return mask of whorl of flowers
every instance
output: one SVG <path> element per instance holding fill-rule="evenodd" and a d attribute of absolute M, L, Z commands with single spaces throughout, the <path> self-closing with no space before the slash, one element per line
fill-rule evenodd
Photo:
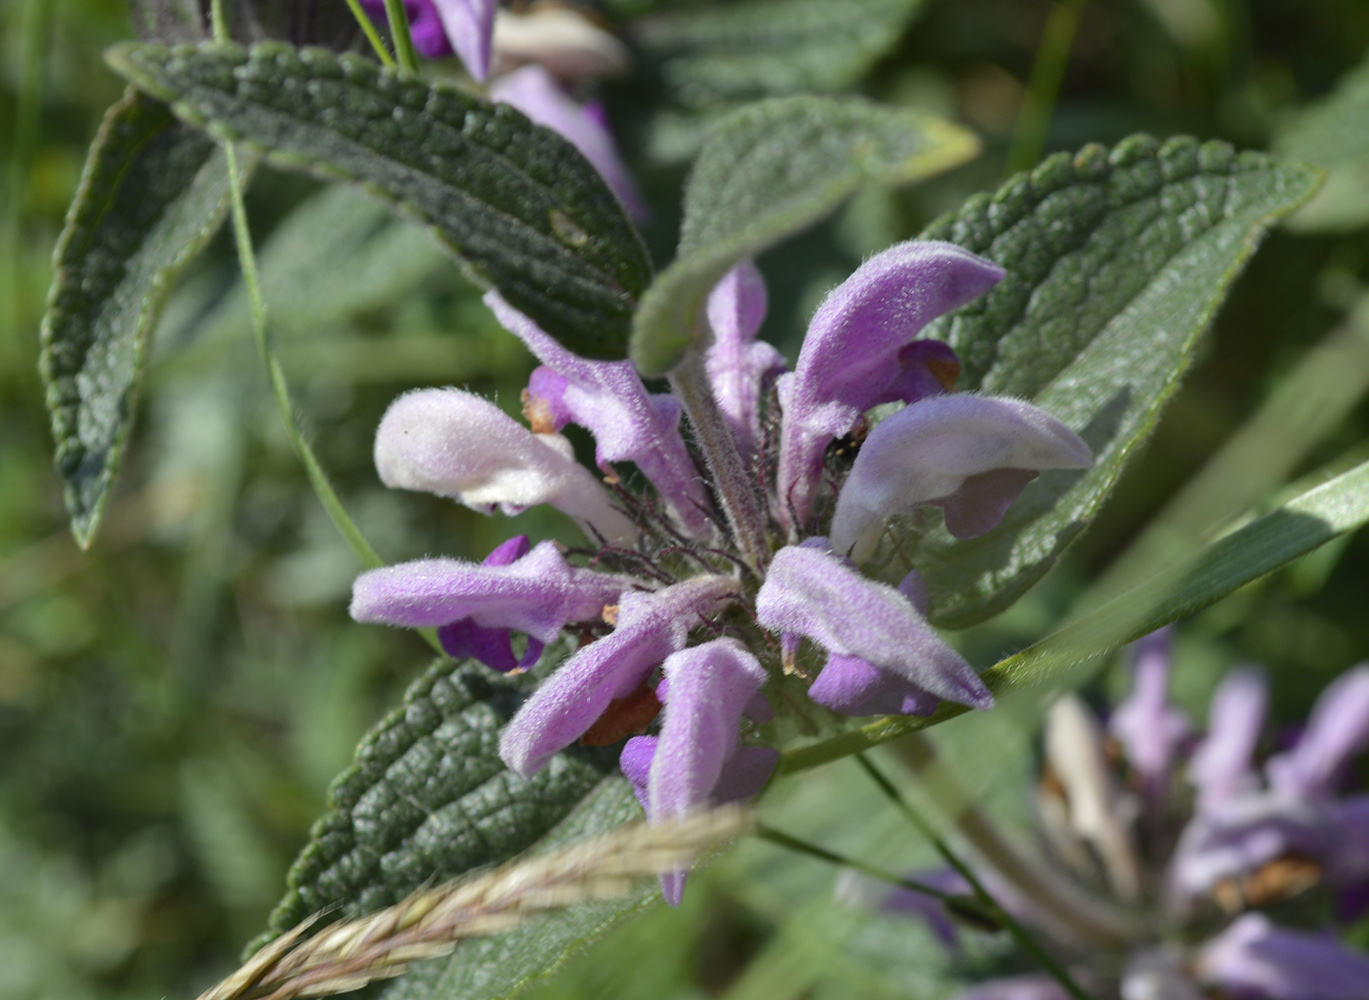
<path fill-rule="evenodd" d="M 941 698 L 984 709 L 993 699 L 975 672 L 926 622 L 926 589 L 913 572 L 896 588 L 861 573 L 890 517 L 926 505 L 941 507 L 951 532 L 965 538 L 991 529 L 1038 469 L 1083 467 L 1091 458 L 1084 442 L 1047 413 L 1016 400 L 952 392 L 959 365 L 947 345 L 918 337 L 925 323 L 981 295 L 1003 275 L 997 266 L 948 243 L 909 242 L 875 255 L 829 295 L 815 316 L 793 372 L 774 348 L 754 340 L 767 306 L 760 273 L 746 262 L 720 282 L 706 306 L 714 339 L 704 365 L 718 415 L 750 469 L 768 551 L 750 563 L 724 523 L 721 498 L 681 430 L 681 405 L 672 395 L 651 393 L 628 361 L 598 362 L 577 357 L 490 291 L 485 302 L 541 362 L 525 394 L 526 427 L 484 399 L 458 389 L 422 389 L 398 398 L 382 421 L 375 444 L 375 463 L 387 485 L 435 492 L 487 513 L 549 503 L 572 518 L 591 543 L 578 551 L 513 538 L 478 565 L 454 559 L 426 559 L 364 573 L 355 583 L 351 612 L 358 621 L 436 628 L 447 652 L 505 670 L 529 667 L 562 631 L 580 637 L 581 647 L 551 672 L 504 730 L 499 753 L 512 770 L 526 777 L 577 739 L 604 745 L 636 733 L 623 749 L 622 764 L 651 819 L 682 816 L 701 806 L 751 797 L 765 784 L 778 758 L 757 731 L 773 715 L 766 690 L 851 715 L 929 713 Z M 907 404 L 871 430 L 851 463 L 828 459 L 829 445 L 866 426 L 865 410 L 887 402 Z M 601 480 L 576 463 L 561 430 L 572 422 L 593 433 Z M 795 659 L 807 639 L 821 668 L 809 687 Z M 516 658 L 510 633 L 527 634 L 527 650 Z M 678 900 L 682 878 L 666 879 L 667 898 Z"/>
<path fill-rule="evenodd" d="M 1369 743 L 1369 663 L 1341 675 L 1319 698 L 1305 728 L 1290 747 L 1257 762 L 1268 697 L 1267 681 L 1255 668 L 1238 668 L 1223 679 L 1210 704 L 1207 733 L 1198 735 L 1186 714 L 1168 702 L 1169 653 L 1166 634 L 1158 633 L 1137 646 L 1133 691 L 1104 724 L 1075 697 L 1056 703 L 1047 719 L 1039 813 L 1047 855 L 1034 861 L 1042 876 L 1076 881 L 1093 896 L 1111 896 L 1120 911 L 1142 917 L 1126 940 L 1085 941 L 990 866 L 979 874 L 1003 907 L 1044 936 L 1082 987 L 1098 997 L 1254 1000 L 1355 1000 L 1369 996 L 1369 956 L 1348 947 L 1330 933 L 1333 923 L 1357 920 L 1369 911 L 1369 793 L 1344 791 L 1347 766 Z M 943 903 L 903 890 L 889 891 L 868 879 L 846 876 L 841 889 L 849 898 L 922 917 L 951 949 L 959 936 Z M 1028 974 L 983 982 L 957 1000 L 1069 1000 L 1062 984 L 1043 974 Z M 937 871 L 917 878 L 953 895 L 971 890 L 954 872 Z"/>

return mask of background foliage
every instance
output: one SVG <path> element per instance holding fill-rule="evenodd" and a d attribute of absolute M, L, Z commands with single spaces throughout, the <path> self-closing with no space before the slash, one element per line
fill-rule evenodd
<path fill-rule="evenodd" d="M 414 635 L 350 624 L 344 603 L 357 564 L 315 500 L 278 421 L 252 343 L 232 249 L 223 233 L 176 287 L 152 345 L 141 412 L 99 542 L 81 555 L 66 524 L 36 366 L 52 248 L 99 119 L 124 89 L 98 53 L 134 34 L 124 0 L 13 0 L 0 6 L 0 144 L 5 160 L 0 213 L 0 979 L 4 997 L 191 996 L 228 969 L 242 944 L 262 929 L 331 780 L 350 762 L 357 740 L 421 673 L 429 655 Z M 1078 31 L 1040 152 L 1114 143 L 1140 129 L 1311 156 L 1363 168 L 1365 152 L 1343 142 L 1364 74 L 1346 84 L 1349 106 L 1324 102 L 1369 46 L 1369 8 L 1352 0 L 1099 0 L 1086 6 L 998 0 L 870 3 L 860 22 L 824 23 L 835 4 L 774 0 L 727 4 L 723 21 L 678 29 L 689 4 L 613 0 L 609 13 L 636 25 L 643 79 L 603 94 L 654 207 L 644 235 L 657 266 L 672 258 L 685 168 L 708 122 L 761 93 L 850 91 L 962 123 L 983 137 L 983 156 L 915 189 L 865 192 L 825 223 L 761 257 L 773 303 L 764 333 L 791 354 L 821 293 L 862 258 L 1003 180 L 1009 156 L 1034 144 L 1025 92 L 1048 18 L 1062 7 L 1078 11 Z M 486 314 L 475 292 L 424 233 L 353 194 L 264 168 L 249 199 L 275 335 L 320 457 L 376 548 L 392 561 L 432 552 L 480 556 L 509 530 L 447 502 L 381 489 L 370 464 L 370 438 L 385 403 L 409 385 L 459 383 L 514 407 L 532 361 Z M 1109 506 L 1046 583 L 1004 615 L 957 637 L 972 661 L 985 664 L 1046 634 L 1200 469 L 1209 492 L 1262 504 L 1300 475 L 1351 453 L 1369 432 L 1365 393 L 1369 238 L 1347 200 L 1330 233 L 1319 202 L 1267 241 L 1234 287 L 1190 376 Z M 680 912 L 657 908 L 621 927 L 542 989 L 545 996 L 935 996 L 937 950 L 913 932 L 832 905 L 830 871 L 750 843 L 712 867 Z M 1342 538 L 1191 619 L 1179 649 L 1181 698 L 1195 711 L 1228 664 L 1250 658 L 1270 666 L 1280 713 L 1297 718 L 1330 676 L 1369 654 L 1369 538 Z M 772 823 L 889 866 L 915 863 L 919 851 L 879 800 L 840 763 L 791 781 L 767 802 Z M 937 729 L 965 782 L 1011 821 L 1030 761 L 1035 699 Z M 794 7 L 785 32 L 765 31 L 767 10 Z M 524 530 L 545 537 L 558 526 L 532 510 Z M 746 33 L 745 60 L 717 47 Z M 1211 467 L 1220 446 L 1248 442 Z"/>

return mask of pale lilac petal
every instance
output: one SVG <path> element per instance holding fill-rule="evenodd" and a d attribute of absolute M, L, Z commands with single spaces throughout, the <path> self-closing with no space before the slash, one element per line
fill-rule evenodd
<path fill-rule="evenodd" d="M 1369 877 L 1369 793 L 1340 799 L 1328 807 L 1332 831 L 1330 838 L 1332 844 L 1328 866 L 1328 878 L 1341 885 L 1356 887 Z"/>
<path fill-rule="evenodd" d="M 1348 948 L 1329 935 L 1307 933 L 1275 927 L 1263 914 L 1246 914 L 1202 948 L 1194 964 L 1200 979 L 1234 1000 L 1363 1000 L 1369 993 L 1369 956 Z"/>
<path fill-rule="evenodd" d="M 760 403 L 767 379 L 781 372 L 785 366 L 783 356 L 770 344 L 754 340 L 768 308 L 764 280 L 750 259 L 740 263 L 722 279 L 709 296 L 706 312 L 715 337 L 706 355 L 706 370 L 719 408 L 732 430 L 743 457 L 749 459 L 755 454 L 760 435 Z"/>
<path fill-rule="evenodd" d="M 1188 774 L 1197 791 L 1196 812 L 1203 813 L 1211 811 L 1238 794 L 1253 789 L 1257 783 L 1254 767 L 1254 755 L 1267 710 L 1268 684 L 1263 672 L 1251 667 L 1241 667 L 1229 672 L 1216 690 L 1210 702 L 1207 735 L 1194 751 L 1190 759 Z"/>
<path fill-rule="evenodd" d="M 625 591 L 618 600 L 617 625 L 609 635 L 581 648 L 544 682 L 507 725 L 501 737 L 500 755 L 508 767 L 524 777 L 540 770 L 553 755 L 579 738 L 602 714 L 612 700 L 626 696 L 639 686 L 649 671 L 686 645 L 689 630 L 722 608 L 737 595 L 739 584 L 733 577 L 700 576 L 655 592 Z"/>
<path fill-rule="evenodd" d="M 1337 678 L 1320 696 L 1311 713 L 1306 730 L 1292 750 L 1268 760 L 1265 769 L 1272 787 L 1286 794 L 1308 798 L 1323 798 L 1333 794 L 1341 774 L 1352 758 L 1369 745 L 1369 665 L 1361 665 Z"/>
<path fill-rule="evenodd" d="M 514 655 L 510 630 L 506 628 L 490 628 L 476 625 L 473 620 L 467 618 L 441 626 L 438 630 L 437 636 L 442 648 L 450 658 L 457 660 L 472 658 L 493 669 L 503 673 L 509 673 L 519 667 L 519 659 Z"/>
<path fill-rule="evenodd" d="M 1288 857 L 1317 858 L 1327 856 L 1333 831 L 1323 811 L 1303 801 L 1264 793 L 1254 793 L 1232 797 L 1213 810 L 1196 816 L 1184 829 L 1170 863 L 1170 888 L 1182 901 L 1207 892 L 1215 883 L 1227 879 L 1239 879 L 1270 863 Z"/>
<path fill-rule="evenodd" d="M 909 388 L 904 364 L 923 365 L 927 358 L 901 354 L 930 321 L 984 294 L 1005 273 L 996 265 L 948 243 L 913 241 L 895 245 L 868 260 L 826 298 L 811 321 L 794 373 L 780 377 L 778 385 L 784 415 L 778 481 L 783 519 L 791 506 L 800 526 L 807 521 L 820 479 L 824 449 L 830 441 L 851 431 L 865 410 L 891 398 L 892 391 Z"/>
<path fill-rule="evenodd" d="M 545 365 L 541 365 L 531 374 L 524 398 L 524 413 L 534 431 L 538 433 L 560 432 L 573 419 L 573 415 L 565 402 L 565 394 L 568 384 L 566 379 Z"/>
<path fill-rule="evenodd" d="M 573 421 L 589 429 L 595 438 L 599 463 L 634 462 L 688 530 L 699 537 L 707 537 L 713 529 L 707 514 L 709 499 L 680 433 L 681 405 L 670 395 L 649 395 L 630 361 L 610 362 L 590 361 L 573 354 L 491 290 L 483 299 L 503 326 L 522 340 L 541 362 L 562 376 L 567 383 L 561 398 Z"/>
<path fill-rule="evenodd" d="M 654 758 L 659 739 L 655 736 L 636 736 L 627 740 L 620 754 L 619 763 L 621 771 L 630 783 L 636 796 L 644 811 L 648 808 L 648 785 L 651 763 Z"/>
<path fill-rule="evenodd" d="M 358 622 L 378 622 L 411 627 L 438 627 L 467 618 L 484 627 L 516 629 L 549 643 L 567 622 L 599 618 L 605 605 L 613 603 L 626 584 L 623 578 L 568 566 L 552 542 L 543 542 L 517 561 L 504 566 L 483 566 L 454 559 L 427 559 L 366 571 L 355 580 L 350 613 Z"/>
<path fill-rule="evenodd" d="M 713 792 L 712 800 L 715 805 L 722 805 L 746 801 L 758 794 L 772 775 L 779 759 L 779 752 L 771 747 L 742 746 L 737 748 L 724 764 Z"/>
<path fill-rule="evenodd" d="M 1174 761 L 1180 745 L 1191 733 L 1192 727 L 1187 714 L 1170 703 L 1168 693 L 1170 666 L 1170 629 L 1162 629 L 1140 640 L 1135 646 L 1132 668 L 1133 687 L 1130 696 L 1118 705 L 1109 721 L 1109 729 L 1120 740 L 1129 765 L 1142 781 L 1148 806 L 1153 812 L 1158 809 L 1168 788 Z"/>
<path fill-rule="evenodd" d="M 643 220 L 648 213 L 645 200 L 620 156 L 612 135 L 599 119 L 571 98 L 549 72 L 540 65 L 528 65 L 497 78 L 490 86 L 490 100 L 514 107 L 536 124 L 549 128 L 566 138 L 595 168 L 634 219 Z"/>
<path fill-rule="evenodd" d="M 1030 974 L 1016 977 L 992 980 L 979 984 L 956 996 L 955 1000 L 1071 1000 L 1069 995 L 1056 979 L 1042 974 Z"/>
<path fill-rule="evenodd" d="M 905 596 L 893 587 L 865 578 L 846 561 L 817 547 L 787 546 L 776 554 L 755 603 L 759 623 L 775 632 L 805 635 L 835 655 L 861 658 L 876 667 L 911 682 L 934 696 L 979 708 L 990 708 L 994 699 L 970 666 L 936 634 Z"/>
<path fill-rule="evenodd" d="M 1022 492 L 1040 474 L 1034 470 L 1008 468 L 992 470 L 967 476 L 953 495 L 934 502 L 943 508 L 945 526 L 952 536 L 961 540 L 977 537 L 995 528 Z"/>
<path fill-rule="evenodd" d="M 436 493 L 486 513 L 498 508 L 510 514 L 543 502 L 571 516 L 590 538 L 601 537 L 617 544 L 630 544 L 637 536 L 637 529 L 627 517 L 613 506 L 609 494 L 590 472 L 575 461 L 569 442 L 557 434 L 534 434 L 485 398 L 456 389 L 427 389 L 408 393 L 393 401 L 377 430 L 374 455 L 380 478 L 387 486 Z"/>
<path fill-rule="evenodd" d="M 725 762 L 738 745 L 738 731 L 744 708 L 765 683 L 766 673 L 757 660 L 736 639 L 719 639 L 673 653 L 664 661 L 663 670 L 670 682 L 659 743 L 651 771 L 648 815 L 653 819 L 680 818 L 709 803 Z"/>
<path fill-rule="evenodd" d="M 879 669 L 861 658 L 832 654 L 809 689 L 809 696 L 814 702 L 851 717 L 890 714 L 924 716 L 932 714 L 940 699 L 900 676 Z"/>
<path fill-rule="evenodd" d="M 881 422 L 867 437 L 839 494 L 831 525 L 832 548 L 861 562 L 872 556 L 888 518 L 926 504 L 954 502 L 963 489 L 1000 495 L 997 502 L 974 496 L 967 502 L 975 511 L 996 510 L 1000 515 L 1024 483 L 1020 479 L 984 478 L 982 474 L 1002 470 L 1036 470 L 1086 467 L 1092 459 L 1088 448 L 1081 439 L 1050 414 L 1029 404 L 1004 398 L 955 394 L 931 397 L 909 405 Z M 959 527 L 985 527 L 983 517 L 970 517 Z"/>
<path fill-rule="evenodd" d="M 959 934 L 957 926 L 948 913 L 945 902 L 933 896 L 876 879 L 852 869 L 843 869 L 836 882 L 835 895 L 840 901 L 852 906 L 922 920 L 949 950 L 959 950 Z M 907 876 L 910 880 L 951 895 L 972 896 L 972 889 L 960 874 L 948 867 L 912 872 Z"/>
<path fill-rule="evenodd" d="M 440 18 L 451 47 L 475 80 L 484 81 L 489 75 L 491 43 L 497 0 L 431 0 Z"/>

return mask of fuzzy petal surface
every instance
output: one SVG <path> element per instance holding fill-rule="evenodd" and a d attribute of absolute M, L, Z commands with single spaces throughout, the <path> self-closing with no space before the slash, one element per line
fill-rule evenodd
<path fill-rule="evenodd" d="M 761 435 L 760 404 L 766 381 L 785 369 L 784 357 L 772 345 L 755 339 L 767 311 L 767 295 L 763 279 L 753 262 L 748 259 L 739 264 L 723 278 L 710 294 L 705 310 L 715 338 L 706 355 L 706 369 L 718 407 L 731 428 L 743 457 L 748 460 L 754 456 Z"/>
<path fill-rule="evenodd" d="M 738 593 L 738 582 L 729 577 L 703 575 L 655 592 L 624 591 L 618 599 L 617 625 L 610 634 L 581 648 L 546 679 L 503 730 L 499 754 L 509 768 L 526 777 L 540 770 L 555 753 L 574 742 L 597 721 L 611 701 L 632 692 L 653 668 L 686 645 L 689 630 L 722 607 Z"/>
<path fill-rule="evenodd" d="M 1343 772 L 1351 760 L 1369 744 L 1369 664 L 1363 664 L 1338 677 L 1320 696 L 1313 708 L 1305 731 L 1292 749 L 1269 760 L 1265 766 L 1271 787 L 1285 794 L 1310 799 L 1323 799 L 1332 795 Z"/>
<path fill-rule="evenodd" d="M 812 319 L 794 373 L 781 377 L 778 385 L 784 416 L 778 479 L 782 509 L 792 507 L 800 525 L 807 521 L 819 483 L 823 453 L 830 440 L 850 432 L 866 409 L 890 399 L 895 387 L 906 388 L 908 374 L 905 365 L 925 362 L 923 358 L 901 354 L 930 321 L 982 295 L 1003 277 L 1002 268 L 953 244 L 931 241 L 908 241 L 873 256 L 827 296 Z"/>
<path fill-rule="evenodd" d="M 1363 1000 L 1369 987 L 1369 956 L 1349 948 L 1327 934 L 1312 934 L 1279 928 L 1261 914 L 1245 914 L 1204 947 L 1195 962 L 1200 979 L 1235 1000 Z"/>
<path fill-rule="evenodd" d="M 482 83 L 489 75 L 492 37 L 495 15 L 498 5 L 497 0 L 430 0 L 440 19 L 452 50 L 461 60 L 472 77 Z"/>
<path fill-rule="evenodd" d="M 948 517 L 947 526 L 954 531 L 957 525 L 977 531 L 992 527 L 1026 484 L 1026 477 L 985 475 L 1006 471 L 1033 473 L 1044 469 L 1085 468 L 1091 461 L 1091 452 L 1081 439 L 1053 416 L 1029 404 L 1004 398 L 955 394 L 932 397 L 907 406 L 876 426 L 863 445 L 839 494 L 831 525 L 832 548 L 861 562 L 873 555 L 888 518 L 925 504 L 962 505 L 989 516 Z"/>
<path fill-rule="evenodd" d="M 868 579 L 845 560 L 819 547 L 806 545 L 783 547 L 775 556 L 756 600 L 758 622 L 774 632 L 804 635 L 838 656 L 854 657 L 912 683 L 932 695 L 976 708 L 989 708 L 994 698 L 967 662 L 941 639 L 907 598 L 896 588 Z"/>

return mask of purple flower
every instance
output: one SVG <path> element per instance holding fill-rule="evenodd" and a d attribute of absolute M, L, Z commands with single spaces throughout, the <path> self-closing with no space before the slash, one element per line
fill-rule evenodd
<path fill-rule="evenodd" d="M 416 50 L 426 58 L 439 58 L 456 53 L 474 80 L 483 81 L 488 76 L 491 56 L 491 41 L 498 0 L 403 0 Z M 362 5 L 373 18 L 383 24 L 386 18 L 384 0 L 361 0 Z"/>
<path fill-rule="evenodd" d="M 775 556 L 756 600 L 757 621 L 773 631 L 805 635 L 836 656 L 861 659 L 873 668 L 914 685 L 931 695 L 979 708 L 989 708 L 994 700 L 967 662 L 937 635 L 906 597 L 896 589 L 863 576 L 846 561 L 821 547 L 809 545 L 784 547 Z"/>
<path fill-rule="evenodd" d="M 864 443 L 839 494 L 831 525 L 832 548 L 861 564 L 872 556 L 889 517 L 929 504 L 943 507 L 947 529 L 957 538 L 970 538 L 996 527 L 1004 513 L 1040 469 L 1085 468 L 1092 459 L 1088 448 L 1073 432 L 1043 410 L 1014 400 L 956 394 L 927 397 L 904 408 L 878 424 Z"/>
<path fill-rule="evenodd" d="M 600 116 L 573 100 L 547 70 L 537 65 L 528 65 L 495 79 L 490 86 L 490 99 L 514 107 L 535 123 L 551 129 L 570 141 L 597 170 L 633 218 L 640 221 L 648 216 L 646 204 L 635 182 L 620 156 L 611 133 Z"/>
<path fill-rule="evenodd" d="M 515 658 L 512 647 L 511 630 L 504 628 L 492 628 L 480 625 L 468 617 L 439 627 L 438 638 L 445 652 L 454 659 L 473 658 L 493 669 L 506 673 L 531 666 L 539 658 L 545 643 L 530 637 L 523 658 Z M 498 546 L 483 561 L 483 566 L 506 566 L 518 560 L 529 551 L 528 537 L 520 534 Z"/>
<path fill-rule="evenodd" d="M 1213 696 L 1209 713 L 1207 737 L 1194 749 L 1189 768 L 1189 775 L 1198 792 L 1197 809 L 1199 813 L 1210 812 L 1237 794 L 1255 788 L 1254 756 L 1266 710 L 1268 697 L 1267 683 L 1261 671 L 1246 667 L 1233 670 L 1224 678 Z"/>
<path fill-rule="evenodd" d="M 1268 760 L 1266 768 L 1271 788 L 1285 795 L 1308 800 L 1325 800 L 1334 794 L 1342 772 L 1352 758 L 1369 745 L 1369 664 L 1346 672 L 1327 688 L 1314 707 L 1305 731 L 1292 749 Z"/>
<path fill-rule="evenodd" d="M 1154 811 L 1166 793 L 1174 760 L 1181 744 L 1192 733 L 1192 725 L 1184 712 L 1170 704 L 1168 694 L 1170 651 L 1170 629 L 1161 629 L 1136 643 L 1132 671 L 1134 682 L 1132 694 L 1117 707 L 1109 722 L 1110 728 L 1122 744 L 1128 761 L 1143 783 L 1148 807 Z"/>
<path fill-rule="evenodd" d="M 590 430 L 596 439 L 598 463 L 635 462 L 688 531 L 703 538 L 711 535 L 710 500 L 680 434 L 681 406 L 671 395 L 649 395 L 630 361 L 592 362 L 573 354 L 504 301 L 494 290 L 483 298 L 504 327 L 525 343 L 536 358 L 560 379 L 545 378 L 538 384 L 546 391 L 559 391 L 559 396 L 545 400 L 549 409 Z"/>
<path fill-rule="evenodd" d="M 615 629 L 607 636 L 580 649 L 543 683 L 505 729 L 500 742 L 500 755 L 510 769 L 526 777 L 539 770 L 557 752 L 575 741 L 601 716 L 611 701 L 629 695 L 671 654 L 685 648 L 690 629 L 702 623 L 738 596 L 738 581 L 726 576 L 703 576 L 651 593 L 628 591 L 619 598 Z"/>
<path fill-rule="evenodd" d="M 1362 1000 L 1369 992 L 1369 957 L 1350 950 L 1328 935 L 1305 933 L 1276 927 L 1262 914 L 1246 914 L 1206 945 L 1197 957 L 1196 968 L 1200 979 L 1235 1000 Z"/>
<path fill-rule="evenodd" d="M 914 241 L 897 245 L 872 257 L 826 298 L 811 321 L 795 371 L 780 378 L 777 386 L 784 417 L 777 483 L 780 522 L 796 529 L 807 523 L 818 488 L 824 451 L 829 441 L 853 431 L 865 411 L 884 402 L 913 401 L 941 388 L 940 372 L 951 382 L 960 367 L 948 368 L 944 344 L 935 349 L 940 355 L 929 357 L 926 348 L 915 347 L 917 335 L 928 322 L 980 296 L 1000 280 L 1004 272 L 996 265 L 948 243 Z"/>
<path fill-rule="evenodd" d="M 623 578 L 569 566 L 552 542 L 543 542 L 512 562 L 479 565 L 449 558 L 426 559 L 367 571 L 355 580 L 350 613 L 355 620 L 413 627 L 439 627 L 467 619 L 480 627 L 519 630 L 546 644 L 555 638 L 567 622 L 598 619 L 605 606 L 616 600 L 625 583 Z"/>
<path fill-rule="evenodd" d="M 497 508 L 513 515 L 532 505 L 546 503 L 571 516 L 590 538 L 600 537 L 619 544 L 632 542 L 638 533 L 635 526 L 615 507 L 601 484 L 575 459 L 569 442 L 556 434 L 534 434 L 486 400 L 458 389 L 412 391 L 393 402 L 383 418 L 375 441 L 375 461 L 381 480 L 390 487 L 425 491 L 452 498 L 486 514 Z"/>
<path fill-rule="evenodd" d="M 784 359 L 772 345 L 754 340 L 767 311 L 767 294 L 762 276 L 749 259 L 731 270 L 714 289 L 708 300 L 706 313 L 715 338 L 706 356 L 706 367 L 719 408 L 730 426 L 744 459 L 754 459 L 761 435 L 760 404 L 768 381 L 784 370 Z"/>

